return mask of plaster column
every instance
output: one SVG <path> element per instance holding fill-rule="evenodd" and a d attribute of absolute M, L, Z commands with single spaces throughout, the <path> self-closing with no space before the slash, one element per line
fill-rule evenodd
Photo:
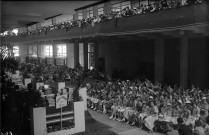
<path fill-rule="evenodd" d="M 55 43 L 52 44 L 53 48 L 53 57 L 54 65 L 56 65 L 56 61 L 57 53 L 57 48 Z"/>
<path fill-rule="evenodd" d="M 83 43 L 79 43 L 79 63 L 80 63 L 83 68 L 84 66 L 84 44 Z"/>
<path fill-rule="evenodd" d="M 22 45 L 19 45 L 19 54 L 21 63 L 26 63 L 26 58 L 28 55 L 28 46 L 24 44 L 20 44 Z"/>
<path fill-rule="evenodd" d="M 96 6 L 93 6 L 93 16 L 97 17 L 98 15 L 98 5 L 94 5 Z"/>
<path fill-rule="evenodd" d="M 42 51 L 41 53 L 42 50 L 41 45 L 37 45 L 37 51 L 38 49 L 37 54 L 38 62 L 39 64 L 42 63 Z"/>
<path fill-rule="evenodd" d="M 99 63 L 99 45 L 96 41 L 94 44 L 94 58 L 95 62 L 94 60 L 95 64 L 95 69 L 98 70 L 99 65 L 98 61 Z"/>
<path fill-rule="evenodd" d="M 181 38 L 180 47 L 180 84 L 183 88 L 187 88 L 188 76 L 188 38 Z"/>
<path fill-rule="evenodd" d="M 74 43 L 66 43 L 67 51 L 67 56 L 66 61 L 67 67 L 72 68 L 74 68 L 75 64 L 74 66 Z"/>
<path fill-rule="evenodd" d="M 74 68 L 79 65 L 79 42 L 77 39 L 74 44 Z"/>
<path fill-rule="evenodd" d="M 89 43 L 85 42 L 83 44 L 84 53 L 83 51 L 84 55 L 84 68 L 87 69 L 88 69 L 88 44 Z"/>
<path fill-rule="evenodd" d="M 164 39 L 156 39 L 155 42 L 155 81 L 160 82 L 164 82 Z"/>
<path fill-rule="evenodd" d="M 112 44 L 114 43 L 110 42 L 106 42 L 105 45 L 105 72 L 108 79 L 108 80 L 112 80 L 112 52 L 113 48 L 112 50 Z"/>

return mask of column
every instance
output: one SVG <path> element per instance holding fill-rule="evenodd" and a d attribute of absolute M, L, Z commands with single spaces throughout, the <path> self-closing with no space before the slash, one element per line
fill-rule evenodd
<path fill-rule="evenodd" d="M 20 44 L 22 45 L 19 45 L 19 54 L 21 63 L 25 63 L 26 62 L 26 58 L 28 55 L 28 46 L 24 44 Z"/>
<path fill-rule="evenodd" d="M 105 73 L 107 77 L 108 80 L 112 80 L 112 42 L 106 42 L 105 45 Z"/>
<path fill-rule="evenodd" d="M 57 48 L 55 43 L 52 44 L 53 48 L 53 57 L 54 65 L 56 65 L 56 61 L 57 53 Z"/>
<path fill-rule="evenodd" d="M 72 68 L 74 68 L 74 43 L 66 43 L 67 51 L 67 56 L 66 61 L 67 67 Z"/>
<path fill-rule="evenodd" d="M 38 62 L 39 64 L 42 63 L 42 53 L 41 50 L 42 52 L 41 48 L 42 50 L 41 45 L 37 45 L 37 51 L 38 49 L 37 54 Z"/>
<path fill-rule="evenodd" d="M 155 81 L 160 82 L 164 82 L 164 39 L 156 39 L 155 42 Z"/>
<path fill-rule="evenodd" d="M 89 18 L 87 16 L 87 9 L 83 9 L 82 12 L 83 10 L 82 14 L 83 12 L 83 19 L 87 20 L 85 19 Z"/>
<path fill-rule="evenodd" d="M 87 69 L 88 69 L 88 44 L 89 43 L 85 42 L 83 44 L 84 50 L 83 54 L 84 52 L 84 68 Z"/>
<path fill-rule="evenodd" d="M 180 84 L 183 88 L 187 88 L 188 74 L 188 38 L 181 38 L 180 45 Z"/>
<path fill-rule="evenodd" d="M 110 13 L 111 9 L 111 1 L 107 1 L 109 2 L 105 2 L 104 5 L 104 10 L 105 14 L 106 14 Z"/>
<path fill-rule="evenodd" d="M 77 39 L 74 44 L 74 67 L 77 67 L 79 64 L 79 42 Z"/>
<path fill-rule="evenodd" d="M 98 5 L 94 5 L 96 6 L 93 6 L 93 16 L 97 17 L 98 15 Z"/>
<path fill-rule="evenodd" d="M 79 63 L 80 63 L 83 68 L 84 66 L 84 44 L 83 43 L 79 43 Z"/>
<path fill-rule="evenodd" d="M 95 69 L 98 70 L 99 64 L 99 46 L 97 42 L 95 42 L 94 45 L 94 58 L 95 62 L 94 60 L 95 64 Z"/>

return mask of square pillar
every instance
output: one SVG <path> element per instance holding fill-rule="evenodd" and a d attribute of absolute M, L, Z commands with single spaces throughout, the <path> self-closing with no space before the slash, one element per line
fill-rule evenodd
<path fill-rule="evenodd" d="M 19 46 L 19 52 L 20 62 L 22 63 L 26 63 L 26 58 L 28 55 L 28 46 L 26 44 L 17 45 Z"/>
<path fill-rule="evenodd" d="M 79 63 L 80 63 L 83 68 L 84 66 L 84 44 L 83 43 L 79 43 Z"/>
<path fill-rule="evenodd" d="M 41 48 L 42 50 L 41 45 L 37 45 L 37 51 L 38 49 L 37 54 L 38 62 L 39 64 L 42 63 L 42 53 L 41 50 L 42 52 Z"/>
<path fill-rule="evenodd" d="M 83 44 L 84 53 L 83 51 L 84 55 L 84 68 L 87 69 L 88 69 L 88 44 L 89 43 L 85 42 Z"/>
<path fill-rule="evenodd" d="M 112 44 L 114 43 L 110 42 L 106 42 L 105 45 L 105 72 L 108 80 L 112 80 L 112 55 L 113 51 L 112 53 L 113 48 L 112 50 Z"/>
<path fill-rule="evenodd" d="M 83 17 L 83 19 L 87 20 L 85 19 L 89 18 L 87 16 L 87 9 L 82 9 Z"/>
<path fill-rule="evenodd" d="M 77 39 L 74 44 L 74 67 L 77 67 L 79 64 L 79 42 Z"/>
<path fill-rule="evenodd" d="M 67 56 L 66 61 L 67 67 L 72 68 L 74 68 L 75 67 L 74 62 L 75 64 L 74 59 L 74 43 L 68 43 L 66 44 L 67 50 Z"/>
<path fill-rule="evenodd" d="M 94 44 L 94 58 L 95 62 L 94 60 L 95 64 L 95 69 L 98 70 L 99 64 L 99 45 L 96 41 Z"/>
<path fill-rule="evenodd" d="M 155 81 L 160 82 L 164 82 L 164 39 L 156 39 L 155 42 Z"/>
<path fill-rule="evenodd" d="M 183 38 L 185 37 L 181 38 L 180 45 L 180 86 L 184 87 L 182 88 L 187 88 L 188 76 L 188 38 Z"/>
<path fill-rule="evenodd" d="M 96 6 L 93 6 L 93 16 L 97 17 L 98 15 L 98 5 L 94 5 Z"/>
<path fill-rule="evenodd" d="M 105 14 L 109 14 L 111 10 L 111 1 L 107 1 L 109 2 L 105 2 L 104 5 L 104 12 Z"/>
<path fill-rule="evenodd" d="M 57 48 L 55 43 L 52 44 L 53 48 L 53 57 L 54 65 L 56 65 L 56 61 L 57 53 Z"/>

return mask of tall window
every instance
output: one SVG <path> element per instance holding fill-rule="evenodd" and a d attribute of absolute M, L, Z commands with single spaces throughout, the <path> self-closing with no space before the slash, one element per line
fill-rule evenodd
<path fill-rule="evenodd" d="M 91 8 L 87 8 L 87 18 L 93 17 L 93 7 L 89 7 Z"/>
<path fill-rule="evenodd" d="M 104 14 L 104 3 L 100 4 L 98 6 L 98 15 Z"/>
<path fill-rule="evenodd" d="M 67 56 L 66 45 L 67 44 L 60 44 L 58 45 L 57 46 L 57 57 L 66 57 Z"/>
<path fill-rule="evenodd" d="M 19 46 L 13 46 L 13 49 L 14 57 L 18 57 L 19 55 Z"/>
<path fill-rule="evenodd" d="M 43 45 L 42 47 L 41 45 L 42 51 L 42 56 L 47 57 L 53 57 L 53 46 L 51 45 Z"/>
<path fill-rule="evenodd" d="M 37 57 L 37 45 L 29 45 L 28 48 L 28 52 L 29 56 L 36 57 Z"/>
<path fill-rule="evenodd" d="M 94 60 L 95 62 L 94 57 L 94 44 L 90 43 L 88 45 L 88 62 L 89 60 L 88 65 L 88 69 L 92 70 L 95 66 L 95 64 Z"/>
<path fill-rule="evenodd" d="M 82 10 L 78 12 L 78 19 L 83 19 L 83 15 Z"/>

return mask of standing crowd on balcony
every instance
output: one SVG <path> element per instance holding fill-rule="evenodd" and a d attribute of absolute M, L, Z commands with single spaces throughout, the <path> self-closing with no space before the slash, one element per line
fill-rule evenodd
<path fill-rule="evenodd" d="M 160 0 L 153 3 L 147 5 L 141 4 L 139 7 L 135 8 L 129 8 L 129 6 L 126 7 L 120 11 L 110 11 L 110 13 L 101 14 L 97 16 L 89 17 L 86 19 L 81 19 L 63 22 L 56 24 L 48 26 L 46 26 L 30 31 L 26 31 L 21 33 L 9 35 L 5 35 L 8 36 L 22 36 L 24 37 L 29 35 L 40 34 L 41 32 L 45 32 L 46 35 L 48 31 L 51 31 L 61 29 L 66 29 L 66 31 L 69 31 L 71 28 L 76 27 L 84 27 L 87 25 L 92 25 L 93 28 L 97 22 L 98 23 L 99 23 L 104 21 L 113 19 L 124 18 L 125 20 L 125 17 L 132 16 L 140 14 L 151 13 L 157 12 L 163 10 L 173 9 L 183 7 L 189 5 L 196 4 L 200 4 L 204 2 L 204 0 L 189 0 L 181 2 L 178 0 L 166 1 L 168 0 Z"/>

